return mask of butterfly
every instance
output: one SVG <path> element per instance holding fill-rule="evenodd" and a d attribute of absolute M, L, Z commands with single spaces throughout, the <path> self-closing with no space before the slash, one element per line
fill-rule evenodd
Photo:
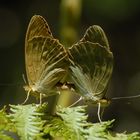
<path fill-rule="evenodd" d="M 72 46 L 68 51 L 70 62 L 71 60 L 70 70 L 71 74 L 71 78 L 76 87 L 77 92 L 82 98 L 83 99 L 89 103 L 96 104 L 100 104 L 103 106 L 107 106 L 110 102 L 109 100 L 105 99 L 105 96 L 110 79 L 112 74 L 113 68 L 113 55 L 111 51 L 110 50 L 108 41 L 106 36 L 103 30 L 100 26 L 94 25 L 90 27 L 89 27 L 86 32 L 82 39 L 77 43 Z"/>
<path fill-rule="evenodd" d="M 26 70 L 28 83 L 29 84 L 24 87 L 27 92 L 32 94 L 36 96 L 37 98 L 40 94 L 44 97 L 50 96 L 57 93 L 57 88 L 56 86 L 58 82 L 62 80 L 66 73 L 67 62 L 67 52 L 57 39 L 54 38 L 46 21 L 42 16 L 38 15 L 34 15 L 31 19 L 29 23 L 26 35 L 25 42 L 25 58 Z"/>

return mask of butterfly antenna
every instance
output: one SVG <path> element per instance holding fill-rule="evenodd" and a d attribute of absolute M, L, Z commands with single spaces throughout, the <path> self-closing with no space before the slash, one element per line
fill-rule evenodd
<path fill-rule="evenodd" d="M 29 90 L 27 94 L 27 96 L 25 100 L 22 104 L 25 104 L 29 98 L 30 92 L 32 90 Z"/>
<path fill-rule="evenodd" d="M 82 98 L 81 96 L 78 100 L 69 106 L 67 107 L 72 107 L 82 100 Z"/>
<path fill-rule="evenodd" d="M 111 99 L 113 100 L 126 99 L 128 99 L 136 98 L 140 97 L 140 93 L 139 95 L 130 96 L 124 97 L 115 97 Z"/>
<path fill-rule="evenodd" d="M 27 82 L 24 74 L 22 74 L 23 81 L 24 81 L 26 85 L 27 83 Z"/>
<path fill-rule="evenodd" d="M 98 104 L 98 108 L 97 115 L 100 123 L 102 123 L 100 115 L 101 105 L 100 101 Z"/>

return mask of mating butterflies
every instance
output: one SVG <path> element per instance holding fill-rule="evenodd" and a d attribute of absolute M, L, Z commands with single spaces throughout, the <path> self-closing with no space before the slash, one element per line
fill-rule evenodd
<path fill-rule="evenodd" d="M 42 16 L 34 15 L 29 24 L 26 36 L 25 45 L 25 57 L 27 77 L 29 85 L 25 87 L 25 89 L 34 94 L 38 96 L 40 93 L 46 96 L 49 96 L 56 93 L 56 86 L 59 81 L 65 76 L 68 71 L 72 80 L 75 85 L 79 95 L 83 97 L 84 99 L 94 103 L 97 103 L 103 99 L 112 73 L 113 65 L 113 55 L 109 48 L 109 45 L 105 34 L 103 30 L 98 26 L 91 26 L 86 32 L 84 36 L 78 43 L 73 45 L 72 47 L 67 50 L 60 44 L 58 40 L 54 39 L 47 23 Z"/>
<path fill-rule="evenodd" d="M 27 90 L 29 94 L 30 93 L 34 94 L 35 96 L 39 96 L 40 93 L 44 95 L 45 96 L 49 96 L 56 93 L 56 85 L 64 76 L 66 72 L 67 58 L 67 54 L 65 50 L 58 40 L 53 37 L 48 25 L 44 18 L 38 15 L 36 15 L 31 18 L 27 31 L 25 42 L 25 56 L 26 70 L 28 82 L 29 86 L 25 86 L 25 90 Z"/>
<path fill-rule="evenodd" d="M 71 67 L 70 65 L 72 79 L 77 89 L 77 94 L 79 92 L 83 99 L 93 104 L 101 103 L 104 106 L 108 105 L 109 101 L 104 99 L 104 98 L 110 78 L 112 73 L 113 67 L 113 55 L 109 48 L 109 44 L 105 34 L 101 27 L 95 25 L 88 28 L 84 36 L 78 43 L 73 45 L 69 50 L 69 55 L 71 62 Z"/>

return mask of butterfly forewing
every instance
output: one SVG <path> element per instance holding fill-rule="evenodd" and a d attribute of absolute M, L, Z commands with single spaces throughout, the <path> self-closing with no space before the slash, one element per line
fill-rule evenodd
<path fill-rule="evenodd" d="M 29 23 L 26 35 L 26 39 L 25 43 L 28 43 L 29 40 L 36 36 L 49 37 L 47 36 L 52 37 L 52 34 L 48 25 L 46 21 L 42 16 L 38 15 L 34 15 L 31 19 Z"/>
<path fill-rule="evenodd" d="M 98 43 L 102 46 L 108 49 L 109 50 L 110 50 L 108 40 L 105 33 L 101 27 L 97 25 L 92 25 L 94 26 L 90 26 L 86 31 L 85 35 L 84 36 L 80 41 L 83 42 L 88 41 L 94 43 Z"/>
<path fill-rule="evenodd" d="M 52 37 L 52 34 L 49 27 L 47 23 L 43 17 L 38 15 L 34 15 L 31 19 L 29 23 L 26 35 L 25 42 L 25 55 L 26 71 L 29 84 L 33 84 L 37 79 L 36 77 L 38 77 L 35 75 L 39 75 L 35 72 L 37 71 L 38 73 L 41 63 L 40 65 L 40 60 L 39 58 L 40 56 L 43 43 L 42 41 L 36 42 L 37 45 L 35 45 L 35 42 L 34 45 L 35 46 L 37 46 L 33 48 L 33 44 L 32 46 L 33 41 L 31 41 L 34 37 Z M 30 43 L 28 42 L 32 42 Z M 37 60 L 34 60 L 35 59 Z"/>
<path fill-rule="evenodd" d="M 71 68 L 72 79 L 81 95 L 87 100 L 91 100 L 94 102 L 98 102 L 96 101 L 102 99 L 105 93 L 106 87 L 108 84 L 112 72 L 113 66 L 113 57 L 112 53 L 107 51 L 107 49 L 103 47 L 99 44 L 98 43 L 94 43 L 87 41 L 83 42 L 81 42 L 72 46 L 73 47 L 69 49 L 69 56 L 72 63 L 73 64 L 69 67 Z"/>

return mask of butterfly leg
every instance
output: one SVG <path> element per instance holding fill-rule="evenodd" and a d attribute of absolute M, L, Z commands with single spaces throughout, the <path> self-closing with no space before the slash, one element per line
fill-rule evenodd
<path fill-rule="evenodd" d="M 100 112 L 101 108 L 101 103 L 99 102 L 98 104 L 98 108 L 97 115 L 100 123 L 102 123 L 100 114 L 101 110 Z"/>
<path fill-rule="evenodd" d="M 42 102 L 42 93 L 40 93 L 40 102 L 39 102 L 41 106 Z"/>
<path fill-rule="evenodd" d="M 67 107 L 72 107 L 82 100 L 82 98 L 81 96 L 78 100 L 69 106 Z"/>
<path fill-rule="evenodd" d="M 30 92 L 32 90 L 29 90 L 27 94 L 27 96 L 25 100 L 22 104 L 25 104 L 29 98 Z"/>

